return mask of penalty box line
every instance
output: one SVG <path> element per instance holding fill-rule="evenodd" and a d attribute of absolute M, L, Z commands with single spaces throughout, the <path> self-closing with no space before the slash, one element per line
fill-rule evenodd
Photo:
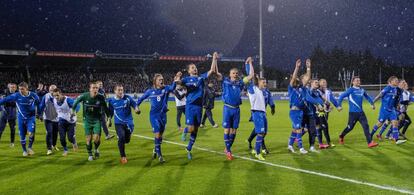
<path fill-rule="evenodd" d="M 361 185 L 369 186 L 375 188 L 385 190 L 397 192 L 405 194 L 410 194 L 414 195 L 414 191 L 412 191 L 391 186 L 386 186 L 358 180 L 342 177 L 314 171 L 303 169 L 273 163 L 259 160 L 244 156 L 236 155 L 232 155 L 235 157 L 241 159 L 258 163 L 270 166 L 275 167 L 291 170 L 292 171 L 304 173 L 332 179 L 343 181 L 350 183 Z M 222 155 L 226 155 L 222 152 L 220 152 L 206 148 L 199 147 L 195 146 L 192 147 L 194 148 L 203 151 L 207 152 Z M 175 145 L 186 147 L 188 145 L 180 143 L 166 140 L 164 140 L 163 138 L 163 142 Z M 131 134 L 136 137 L 142 138 L 148 140 L 152 140 L 155 138 L 132 133 L 134 134 Z M 107 128 L 112 132 L 116 132 L 115 130 Z"/>

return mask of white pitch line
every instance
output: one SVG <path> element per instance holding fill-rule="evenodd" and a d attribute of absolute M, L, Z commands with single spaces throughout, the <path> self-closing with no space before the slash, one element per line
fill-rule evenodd
<path fill-rule="evenodd" d="M 395 187 L 391 186 L 385 186 L 368 182 L 364 181 L 360 181 L 348 178 L 322 173 L 304 169 L 296 168 L 288 166 L 262 161 L 248 157 L 237 155 L 232 155 L 237 158 L 254 162 L 271 166 L 290 170 L 298 172 L 305 173 L 309 174 L 338 180 L 361 185 L 364 185 L 380 189 L 398 192 L 405 194 L 410 194 L 414 195 L 414 191 L 412 191 Z M 224 155 L 224 153 L 213 150 L 208 149 L 195 146 L 193 146 L 193 148 L 204 151 L 217 154 Z M 188 146 L 185 144 L 179 143 L 171 141 L 165 140 L 163 140 L 163 142 L 175 145 L 182 146 Z M 149 140 L 153 140 L 154 138 L 146 136 L 136 134 L 132 134 L 133 136 Z M 108 129 L 113 132 L 117 132 L 116 131 L 108 128 Z"/>

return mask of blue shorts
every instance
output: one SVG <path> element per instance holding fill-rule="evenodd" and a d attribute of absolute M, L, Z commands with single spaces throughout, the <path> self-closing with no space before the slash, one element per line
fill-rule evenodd
<path fill-rule="evenodd" d="M 161 113 L 159 114 L 151 114 L 150 117 L 150 122 L 152 127 L 153 133 L 157 133 L 162 132 L 160 133 L 164 132 L 167 121 L 167 117 L 166 113 Z"/>
<path fill-rule="evenodd" d="M 390 110 L 381 109 L 380 112 L 379 116 L 378 121 L 382 123 L 386 121 L 387 120 L 391 121 L 396 120 L 398 120 L 398 116 L 396 111 L 395 110 L 389 111 Z"/>
<path fill-rule="evenodd" d="M 295 129 L 300 129 L 304 126 L 302 126 L 303 116 L 303 111 L 301 110 L 290 110 L 289 115 L 290 119 L 292 123 L 292 128 Z"/>
<path fill-rule="evenodd" d="M 24 118 L 20 116 L 18 118 L 18 124 L 19 134 L 22 140 L 26 137 L 27 132 L 34 133 L 35 133 L 36 122 L 35 124 L 36 119 L 35 116 L 27 118 Z"/>
<path fill-rule="evenodd" d="M 201 122 L 202 114 L 202 107 L 200 106 L 194 105 L 188 104 L 190 105 L 186 105 L 185 112 L 186 121 L 186 125 L 191 126 L 200 126 Z"/>
<path fill-rule="evenodd" d="M 255 131 L 258 134 L 263 134 L 267 133 L 268 124 L 267 123 L 266 113 L 265 112 L 257 111 L 252 111 L 252 115 Z"/>
<path fill-rule="evenodd" d="M 223 109 L 223 120 L 222 124 L 223 128 L 227 129 L 231 128 L 234 129 L 238 129 L 240 120 L 240 108 L 232 108 L 225 105 Z"/>

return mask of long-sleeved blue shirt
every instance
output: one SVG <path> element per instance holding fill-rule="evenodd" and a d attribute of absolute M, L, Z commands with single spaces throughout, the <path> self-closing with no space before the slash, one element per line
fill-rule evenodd
<path fill-rule="evenodd" d="M 26 96 L 25 96 L 20 93 L 15 93 L 11 95 L 4 98 L 5 99 L 0 100 L 0 105 L 3 105 L 8 102 L 16 102 L 17 112 L 18 112 L 18 116 L 24 118 L 22 119 L 27 119 L 36 116 L 36 108 L 38 112 L 40 112 L 39 103 L 39 97 L 33 92 L 28 92 L 30 93 Z"/>
<path fill-rule="evenodd" d="M 132 107 L 134 110 L 137 105 L 137 104 L 130 95 L 125 95 L 121 98 L 113 97 L 108 100 L 109 107 L 110 113 L 114 118 L 114 123 L 117 124 L 128 124 L 132 122 L 133 120 L 131 109 Z"/>
<path fill-rule="evenodd" d="M 323 105 L 324 102 L 321 95 L 318 91 L 319 90 L 307 88 L 306 89 L 305 91 L 315 100 L 308 101 L 307 99 L 306 102 L 306 107 L 305 114 L 310 115 L 315 115 L 316 113 L 316 106 L 319 105 Z"/>
<path fill-rule="evenodd" d="M 167 112 L 168 108 L 168 103 L 169 93 L 173 91 L 174 90 L 176 86 L 175 82 L 171 85 L 165 86 L 165 87 L 161 89 L 153 88 L 146 90 L 146 91 L 143 96 L 140 97 L 137 102 L 137 106 L 139 106 L 145 99 L 149 98 L 150 100 L 151 106 L 150 115 L 165 113 Z"/>
<path fill-rule="evenodd" d="M 292 87 L 290 84 L 288 87 L 288 92 L 290 104 L 290 108 L 295 107 L 304 110 L 306 106 L 305 104 L 309 103 L 314 104 L 323 104 L 323 101 L 322 103 L 319 101 L 315 99 L 310 95 L 309 90 L 305 87 L 301 86 L 297 87 Z"/>
<path fill-rule="evenodd" d="M 388 84 L 381 92 L 381 98 L 382 100 L 381 105 L 381 109 L 389 111 L 395 110 L 397 108 L 396 105 L 398 105 L 399 98 L 398 95 L 398 91 L 397 87 L 393 87 L 389 85 Z"/>
<path fill-rule="evenodd" d="M 363 112 L 363 108 L 362 104 L 363 102 L 363 98 L 365 98 L 372 106 L 373 102 L 373 101 L 371 97 L 367 94 L 365 90 L 359 87 L 351 87 L 341 94 L 338 101 L 338 105 L 341 106 L 344 98 L 347 97 L 349 102 L 349 112 Z"/>
<path fill-rule="evenodd" d="M 275 106 L 275 104 L 271 93 L 267 88 L 262 90 L 265 98 L 266 106 L 268 105 L 272 108 L 276 107 Z"/>
<path fill-rule="evenodd" d="M 222 85 L 223 91 L 222 98 L 224 103 L 233 107 L 238 107 L 242 104 L 241 97 L 241 93 L 244 87 L 244 84 L 242 80 L 239 80 L 233 81 L 229 78 L 227 77 L 226 76 L 222 82 Z"/>
<path fill-rule="evenodd" d="M 187 88 L 187 92 L 186 103 L 188 105 L 193 105 L 202 106 L 203 100 L 203 95 L 205 84 L 205 79 L 207 79 L 208 75 L 208 73 L 204 73 L 199 76 L 188 76 L 184 78 L 181 80 L 183 85 Z"/>

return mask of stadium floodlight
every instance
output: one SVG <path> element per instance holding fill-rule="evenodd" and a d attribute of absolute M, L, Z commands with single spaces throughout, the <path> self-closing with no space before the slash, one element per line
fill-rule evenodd
<path fill-rule="evenodd" d="M 30 47 L 29 50 L 29 55 L 35 55 L 37 51 L 37 49 L 33 47 Z"/>
<path fill-rule="evenodd" d="M 155 51 L 152 55 L 152 56 L 154 60 L 158 60 L 160 58 L 160 54 L 156 52 Z"/>
<path fill-rule="evenodd" d="M 95 53 L 95 57 L 98 57 L 99 58 L 103 56 L 103 55 L 102 51 L 98 50 L 96 50 Z"/>

